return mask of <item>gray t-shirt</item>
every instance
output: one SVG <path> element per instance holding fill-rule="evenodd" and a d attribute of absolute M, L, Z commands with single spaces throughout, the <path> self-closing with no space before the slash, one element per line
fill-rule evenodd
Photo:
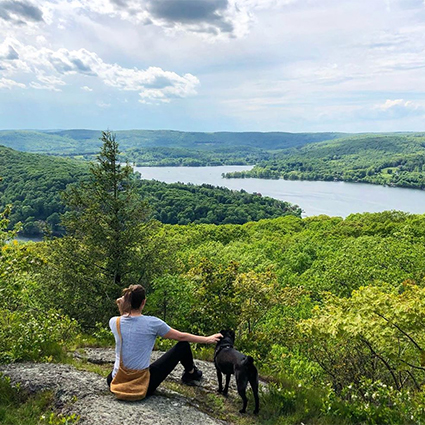
<path fill-rule="evenodd" d="M 120 327 L 123 344 L 123 363 L 125 367 L 138 370 L 148 368 L 150 364 L 150 356 L 154 346 L 155 340 L 157 336 L 163 336 L 171 329 L 166 323 L 157 317 L 141 315 L 143 316 L 121 316 Z M 109 325 L 114 335 L 116 344 L 115 355 L 115 362 L 112 375 L 114 377 L 118 370 L 120 362 L 120 358 L 121 342 L 118 334 L 116 322 L 118 317 L 114 317 L 109 320 Z"/>

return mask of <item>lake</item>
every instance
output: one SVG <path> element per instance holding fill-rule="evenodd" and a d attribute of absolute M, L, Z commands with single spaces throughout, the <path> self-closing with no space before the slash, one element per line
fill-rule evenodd
<path fill-rule="evenodd" d="M 199 185 L 205 183 L 237 190 L 243 189 L 250 193 L 254 192 L 281 200 L 297 204 L 303 209 L 303 216 L 312 216 L 322 214 L 345 217 L 352 213 L 377 212 L 388 210 L 398 210 L 420 214 L 425 213 L 425 191 L 410 189 L 386 187 L 359 183 L 309 181 L 272 180 L 258 179 L 225 179 L 220 175 L 227 172 L 247 170 L 253 168 L 245 166 L 219 166 L 217 167 L 135 167 L 135 170 L 141 173 L 143 179 L 156 180 L 171 183 L 176 182 L 191 183 Z"/>

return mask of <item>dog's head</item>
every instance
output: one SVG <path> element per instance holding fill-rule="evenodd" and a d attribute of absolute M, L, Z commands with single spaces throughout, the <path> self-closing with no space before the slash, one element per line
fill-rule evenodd
<path fill-rule="evenodd" d="M 235 332 L 232 330 L 221 330 L 220 332 L 223 336 L 223 337 L 219 342 L 218 340 L 217 346 L 224 345 L 229 345 L 233 346 L 234 345 L 235 337 Z"/>

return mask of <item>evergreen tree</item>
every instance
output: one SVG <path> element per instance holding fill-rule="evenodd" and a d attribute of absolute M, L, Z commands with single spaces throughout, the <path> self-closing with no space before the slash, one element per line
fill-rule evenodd
<path fill-rule="evenodd" d="M 144 255 L 141 251 L 143 241 L 149 233 L 148 208 L 137 192 L 137 177 L 130 166 L 121 164 L 119 160 L 120 151 L 114 134 L 106 130 L 101 137 L 103 145 L 95 163 L 91 164 L 88 179 L 68 188 L 63 197 L 69 211 L 62 217 L 62 222 L 67 232 L 66 236 L 53 242 L 51 255 L 57 259 L 52 262 L 51 288 L 54 292 L 53 297 L 71 317 L 77 317 L 86 325 L 92 325 L 97 321 L 104 320 L 114 312 L 114 301 L 124 286 L 142 281 L 145 274 L 146 264 L 143 260 Z M 105 309 L 99 309 L 99 305 L 105 305 Z"/>
<path fill-rule="evenodd" d="M 103 143 L 100 153 L 97 158 L 97 163 L 91 164 L 89 180 L 71 188 L 65 194 L 65 202 L 71 211 L 65 215 L 63 222 L 68 234 L 87 243 L 100 254 L 99 259 L 105 259 L 102 265 L 106 279 L 116 286 L 121 287 L 121 282 L 124 276 L 129 272 L 134 249 L 140 239 L 141 226 L 147 219 L 147 206 L 142 201 L 137 193 L 135 176 L 132 169 L 129 165 L 122 165 L 119 161 L 119 146 L 115 139 L 115 135 L 108 131 L 102 133 L 101 139 Z"/>

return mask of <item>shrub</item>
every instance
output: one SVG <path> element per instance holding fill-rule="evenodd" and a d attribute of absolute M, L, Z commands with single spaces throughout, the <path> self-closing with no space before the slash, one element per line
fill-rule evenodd
<path fill-rule="evenodd" d="M 11 311 L 3 308 L 0 312 L 0 363 L 29 360 L 46 361 L 52 360 L 52 358 L 59 358 L 63 355 L 64 351 L 65 342 L 72 340 L 78 334 L 78 326 L 76 321 L 66 316 L 60 315 L 56 310 L 50 310 L 45 314 L 36 313 L 29 311 Z"/>

